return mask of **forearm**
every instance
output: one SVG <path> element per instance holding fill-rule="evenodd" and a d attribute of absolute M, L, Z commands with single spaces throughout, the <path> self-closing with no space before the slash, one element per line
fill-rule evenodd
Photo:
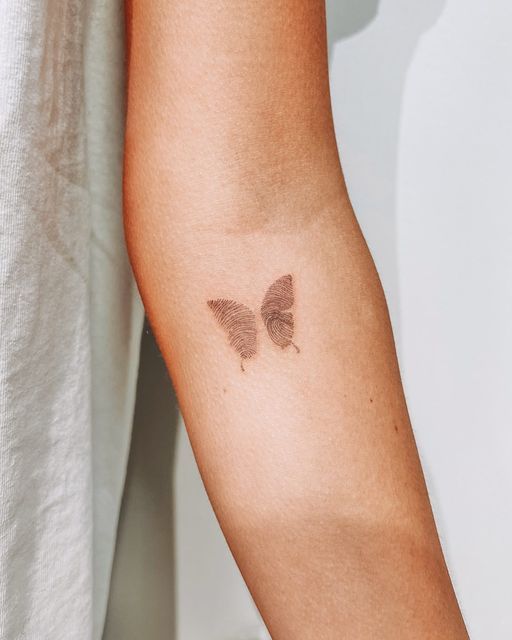
<path fill-rule="evenodd" d="M 169 2 L 139 2 L 133 6 L 125 183 L 127 240 L 134 270 L 153 327 L 172 376 L 201 472 L 219 520 L 246 580 L 274 638 L 404 637 L 459 638 L 466 637 L 439 547 L 405 407 L 387 312 L 378 278 L 347 199 L 336 150 L 329 105 L 322 6 L 317 1 L 230 4 L 190 1 L 183 10 Z M 293 304 L 283 314 L 269 324 L 263 297 L 271 284 L 287 274 L 293 287 Z M 232 340 L 213 301 L 229 299 L 247 308 L 242 334 Z"/>

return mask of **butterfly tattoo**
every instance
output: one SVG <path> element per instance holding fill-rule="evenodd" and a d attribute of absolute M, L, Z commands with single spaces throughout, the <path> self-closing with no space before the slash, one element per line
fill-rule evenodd
<path fill-rule="evenodd" d="M 271 340 L 282 349 L 292 345 L 298 354 L 301 349 L 293 342 L 294 324 L 294 317 L 291 309 L 294 303 L 293 280 L 292 275 L 284 275 L 275 281 L 268 289 L 265 295 L 260 309 L 261 317 Z M 220 298 L 206 302 L 217 320 L 226 333 L 230 344 L 241 358 L 241 370 L 245 372 L 244 361 L 250 359 L 256 354 L 257 340 L 257 331 L 256 316 L 250 308 L 233 300 Z"/>

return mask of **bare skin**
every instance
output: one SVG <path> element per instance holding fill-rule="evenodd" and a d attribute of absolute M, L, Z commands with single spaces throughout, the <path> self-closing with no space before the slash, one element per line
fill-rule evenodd
<path fill-rule="evenodd" d="M 147 312 L 173 380 L 202 477 L 228 543 L 274 640 L 364 639 L 460 639 L 468 637 L 445 566 L 406 409 L 386 305 L 379 279 L 350 205 L 339 162 L 330 109 L 323 3 L 318 0 L 262 0 L 238 3 L 225 0 L 133 0 L 127 11 L 130 42 L 125 171 L 125 228 L 131 260 Z M 285 276 L 286 289 L 266 295 L 271 284 Z"/>

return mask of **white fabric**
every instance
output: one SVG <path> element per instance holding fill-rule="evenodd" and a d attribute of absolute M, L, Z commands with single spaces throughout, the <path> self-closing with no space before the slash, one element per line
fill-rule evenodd
<path fill-rule="evenodd" d="M 0 0 L 0 640 L 98 640 L 101 635 L 132 416 L 142 311 L 125 254 L 121 225 L 122 59 L 122 13 L 120 0 L 109 2 L 97 0 Z"/>

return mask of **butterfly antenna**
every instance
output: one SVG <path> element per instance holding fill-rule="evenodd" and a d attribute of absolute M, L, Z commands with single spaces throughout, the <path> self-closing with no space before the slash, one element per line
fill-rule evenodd
<path fill-rule="evenodd" d="M 291 344 L 295 349 L 297 353 L 300 353 L 300 349 L 299 348 L 295 343 L 291 342 Z"/>
<path fill-rule="evenodd" d="M 243 358 L 240 362 L 241 371 L 244 372 L 245 372 L 245 370 L 243 364 Z"/>

